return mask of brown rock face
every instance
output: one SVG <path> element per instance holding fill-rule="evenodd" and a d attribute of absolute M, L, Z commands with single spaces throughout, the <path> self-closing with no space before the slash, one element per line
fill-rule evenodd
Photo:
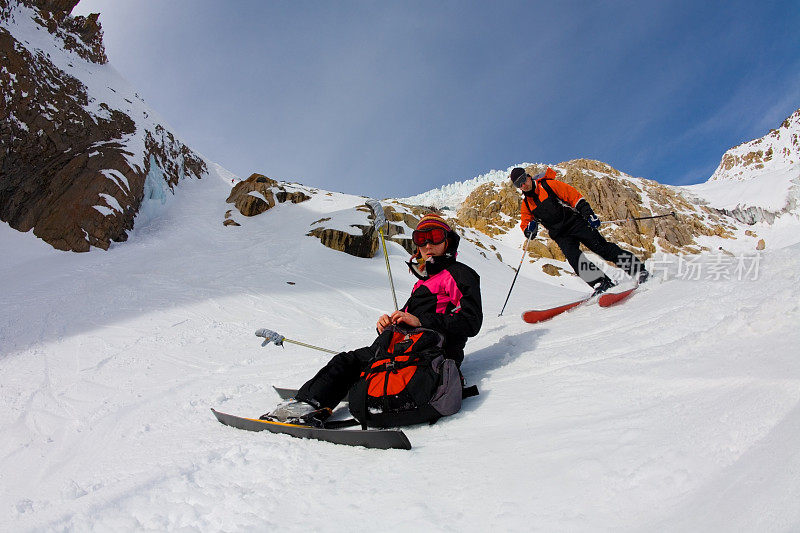
<path fill-rule="evenodd" d="M 311 198 L 301 191 L 289 192 L 276 181 L 260 174 L 254 173 L 246 180 L 240 182 L 234 186 L 226 201 L 228 203 L 233 203 L 240 213 L 249 217 L 260 214 L 280 203 L 288 201 L 292 203 L 300 203 Z"/>
<path fill-rule="evenodd" d="M 48 30 L 57 46 L 77 53 L 85 60 L 100 64 L 107 62 L 102 42 L 102 32 L 96 17 L 70 17 L 69 13 L 77 2 L 73 0 L 27 0 L 23 2 L 0 0 L 0 86 L 0 219 L 19 231 L 30 231 L 59 250 L 88 251 L 91 245 L 107 250 L 111 241 L 125 241 L 144 197 L 146 179 L 149 173 L 159 176 L 170 189 L 183 177 L 200 178 L 206 171 L 205 162 L 159 125 L 142 132 L 130 116 L 99 102 L 99 114 L 87 110 L 94 99 L 81 81 L 56 67 L 49 56 L 39 52 L 33 53 L 14 38 L 10 30 L 16 17 L 29 16 L 23 7 L 36 8 L 33 20 Z M 146 151 L 133 155 L 124 143 L 124 138 L 140 134 Z"/>
<path fill-rule="evenodd" d="M 374 256 L 377 251 L 379 243 L 379 237 L 373 226 L 366 226 L 358 225 L 353 227 L 361 231 L 361 235 L 356 235 L 338 230 L 326 228 L 316 228 L 311 230 L 307 235 L 319 238 L 322 244 L 329 248 L 362 258 L 370 258 Z"/>
<path fill-rule="evenodd" d="M 556 277 L 561 276 L 561 273 L 563 269 L 561 269 L 554 265 L 550 264 L 546 264 L 542 267 L 542 271 L 549 275 Z"/>
<path fill-rule="evenodd" d="M 375 217 L 370 207 L 365 203 L 355 209 L 366 214 L 369 224 L 357 224 L 349 226 L 354 230 L 350 232 L 324 227 L 325 223 L 332 219 L 328 217 L 318 220 L 311 225 L 321 225 L 313 229 L 306 235 L 317 237 L 323 245 L 329 248 L 362 258 L 370 258 L 374 256 L 379 246 L 379 235 L 372 223 Z"/>

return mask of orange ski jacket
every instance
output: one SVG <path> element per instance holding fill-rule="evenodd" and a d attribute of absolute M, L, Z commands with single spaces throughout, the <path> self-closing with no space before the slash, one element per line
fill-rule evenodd
<path fill-rule="evenodd" d="M 521 207 L 521 220 L 520 227 L 524 230 L 532 220 L 536 220 L 547 228 L 551 236 L 559 234 L 569 223 L 580 217 L 575 208 L 581 200 L 585 201 L 579 191 L 573 187 L 561 181 L 557 180 L 555 171 L 548 167 L 546 171 L 533 177 L 533 187 L 531 191 L 525 192 Z"/>

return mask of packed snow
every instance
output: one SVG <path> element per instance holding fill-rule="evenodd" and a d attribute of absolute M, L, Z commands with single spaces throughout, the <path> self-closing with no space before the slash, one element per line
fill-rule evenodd
<path fill-rule="evenodd" d="M 173 201 L 154 204 L 124 243 L 83 254 L 57 252 L 33 236 L 0 225 L 0 309 L 0 457 L 0 531 L 248 530 L 319 531 L 360 530 L 501 531 L 694 530 L 780 531 L 800 529 L 800 352 L 800 247 L 784 228 L 784 248 L 740 255 L 749 268 L 737 271 L 736 262 L 713 254 L 699 260 L 692 270 L 676 258 L 662 257 L 653 267 L 654 279 L 622 305 L 605 309 L 589 305 L 535 326 L 520 321 L 522 310 L 564 303 L 588 292 L 574 277 L 551 278 L 525 261 L 503 316 L 498 317 L 521 253 L 519 231 L 494 242 L 505 262 L 463 240 L 460 258 L 481 274 L 485 322 L 479 335 L 468 342 L 462 371 L 482 394 L 466 401 L 461 412 L 436 424 L 405 428 L 414 449 L 379 451 L 238 430 L 218 424 L 209 408 L 256 418 L 279 401 L 271 386 L 298 387 L 328 360 L 330 355 L 293 345 L 261 347 L 253 331 L 266 326 L 292 339 L 340 351 L 371 343 L 378 314 L 391 311 L 392 300 L 382 254 L 364 260 L 328 249 L 306 234 L 312 223 L 332 213 L 353 211 L 365 199 L 321 191 L 302 204 L 282 204 L 233 228 L 222 225 L 233 177 L 211 165 L 212 177 L 180 183 Z M 403 301 L 415 281 L 405 268 L 406 251 L 390 242 L 389 253 L 398 299 Z"/>

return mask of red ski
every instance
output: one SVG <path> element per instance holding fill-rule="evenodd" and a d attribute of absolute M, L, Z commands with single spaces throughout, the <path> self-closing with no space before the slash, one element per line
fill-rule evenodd
<path fill-rule="evenodd" d="M 608 307 L 616 304 L 621 302 L 630 296 L 635 291 L 637 287 L 632 288 L 621 292 L 615 293 L 605 293 L 601 294 L 598 300 L 598 304 L 602 307 Z"/>
<path fill-rule="evenodd" d="M 568 304 L 548 309 L 538 310 L 530 310 L 522 313 L 522 317 L 525 322 L 532 323 L 538 323 L 549 319 L 576 307 L 590 300 L 591 296 Z"/>

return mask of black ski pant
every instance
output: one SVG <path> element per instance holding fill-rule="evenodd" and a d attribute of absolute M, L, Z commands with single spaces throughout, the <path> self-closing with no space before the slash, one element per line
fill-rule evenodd
<path fill-rule="evenodd" d="M 635 278 L 639 272 L 645 269 L 644 264 L 633 254 L 606 240 L 597 229 L 590 228 L 583 219 L 578 219 L 567 228 L 562 234 L 555 236 L 550 235 L 562 251 L 575 272 L 582 279 L 591 286 L 595 286 L 607 277 L 600 269 L 581 252 L 579 245 L 582 244 L 605 260 L 612 262 L 617 266 L 623 269 L 630 275 Z"/>
<path fill-rule="evenodd" d="M 365 347 L 354 350 L 337 354 L 310 380 L 299 389 L 295 399 L 307 402 L 318 407 L 326 407 L 333 409 L 345 398 L 350 389 L 358 380 L 362 371 L 366 369 L 375 352 L 375 347 Z"/>

